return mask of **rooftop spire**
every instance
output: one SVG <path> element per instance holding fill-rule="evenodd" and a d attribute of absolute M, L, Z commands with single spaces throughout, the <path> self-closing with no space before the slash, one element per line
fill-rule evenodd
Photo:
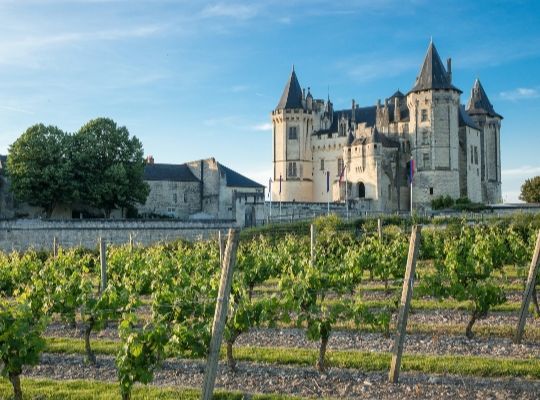
<path fill-rule="evenodd" d="M 489 116 L 502 118 L 503 117 L 496 113 L 492 105 L 489 100 L 485 91 L 479 79 L 477 78 L 474 83 L 473 87 L 471 91 L 471 96 L 467 105 L 466 111 L 471 115 L 485 114 Z"/>
<path fill-rule="evenodd" d="M 410 91 L 415 92 L 424 90 L 439 89 L 452 89 L 461 92 L 461 91 L 451 84 L 451 82 L 438 53 L 432 40 L 431 39 L 427 52 L 419 75 L 416 80 L 414 87 Z"/>
<path fill-rule="evenodd" d="M 293 68 L 289 79 L 284 89 L 283 93 L 277 106 L 276 105 L 276 110 L 281 109 L 294 109 L 303 108 L 302 99 L 302 90 L 297 78 L 293 64 Z"/>

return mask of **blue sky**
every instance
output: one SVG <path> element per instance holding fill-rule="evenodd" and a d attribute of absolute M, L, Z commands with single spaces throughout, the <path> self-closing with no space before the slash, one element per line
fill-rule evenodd
<path fill-rule="evenodd" d="M 0 153 L 5 154 L 10 144 L 29 126 L 39 122 L 56 125 L 67 131 L 75 131 L 90 119 L 102 116 L 111 117 L 143 141 L 146 154 L 152 154 L 157 162 L 179 163 L 212 156 L 227 165 L 263 183 L 267 182 L 271 169 L 271 135 L 269 114 L 278 101 L 293 63 L 302 86 L 310 88 L 315 97 L 325 98 L 329 91 L 336 108 L 348 108 L 353 98 L 363 107 L 389 96 L 398 88 L 405 92 L 412 87 L 431 37 L 443 59 L 452 57 L 454 84 L 463 90 L 462 103 L 466 102 L 475 78 L 479 77 L 497 112 L 504 116 L 501 140 L 503 176 L 503 198 L 516 201 L 523 179 L 540 174 L 540 1 L 333 0 L 200 1 L 181 0 L 0 0 Z"/>

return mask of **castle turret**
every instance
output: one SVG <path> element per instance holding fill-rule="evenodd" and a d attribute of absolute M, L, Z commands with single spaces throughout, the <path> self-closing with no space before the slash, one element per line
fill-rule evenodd
<path fill-rule="evenodd" d="M 500 134 L 501 121 L 504 117 L 496 113 L 479 79 L 476 79 L 471 92 L 471 96 L 467 105 L 466 110 L 472 119 L 480 129 L 481 176 L 482 186 L 482 201 L 488 203 L 502 203 L 501 184 Z"/>
<path fill-rule="evenodd" d="M 413 87 L 407 96 L 407 103 L 410 114 L 410 123 L 409 138 L 411 145 L 411 155 L 415 162 L 415 177 L 413 185 L 413 204 L 429 207 L 431 200 L 440 196 L 449 196 L 455 199 L 460 197 L 459 176 L 459 133 L 458 120 L 459 102 L 461 91 L 451 84 L 451 71 L 446 71 L 434 44 L 430 42 L 422 67 Z"/>
<path fill-rule="evenodd" d="M 312 96 L 308 91 L 307 100 L 304 96 L 293 66 L 291 74 L 276 109 L 271 113 L 273 128 L 273 150 L 274 182 L 276 182 L 272 187 L 272 195 L 275 200 L 290 201 L 312 201 L 312 155 L 310 143 L 310 135 L 313 130 Z M 277 183 L 281 180 L 281 185 Z M 281 194 L 279 192 L 281 186 Z"/>

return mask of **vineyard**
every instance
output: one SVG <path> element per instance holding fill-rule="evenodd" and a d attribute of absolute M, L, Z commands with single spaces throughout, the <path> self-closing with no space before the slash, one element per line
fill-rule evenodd
<path fill-rule="evenodd" d="M 59 248 L 53 252 L 31 251 L 0 254 L 0 355 L 1 363 L 0 398 L 24 399 L 199 398 L 211 345 L 217 342 L 221 360 L 217 372 L 215 396 L 227 398 L 352 397 L 379 398 L 511 398 L 538 399 L 540 391 L 540 310 L 533 280 L 531 302 L 522 341 L 516 336 L 521 306 L 540 226 L 540 218 L 524 217 L 475 223 L 460 221 L 422 227 L 418 232 L 411 279 L 404 279 L 412 257 L 412 224 L 388 220 L 378 229 L 374 220 L 352 229 L 333 216 L 315 220 L 311 232 L 309 226 L 292 228 L 281 227 L 240 234 L 237 250 L 231 234 L 227 247 L 219 241 L 179 242 L 143 247 L 134 245 L 110 246 L 99 251 Z M 402 331 L 403 354 L 398 385 L 389 383 L 388 375 L 403 312 L 402 287 L 409 287 L 412 298 Z M 223 267 L 228 261 L 233 272 L 228 301 L 222 301 Z M 216 306 L 221 301 L 226 313 L 222 335 L 215 341 Z"/>

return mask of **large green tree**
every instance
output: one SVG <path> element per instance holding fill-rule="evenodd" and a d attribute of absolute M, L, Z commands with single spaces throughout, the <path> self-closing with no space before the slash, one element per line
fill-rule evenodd
<path fill-rule="evenodd" d="M 521 188 L 521 192 L 520 199 L 528 203 L 540 203 L 540 176 L 536 176 L 525 181 Z"/>
<path fill-rule="evenodd" d="M 107 218 L 114 208 L 123 208 L 132 206 L 136 203 L 144 203 L 149 193 L 149 187 L 143 179 L 144 165 L 143 150 L 141 142 L 135 137 L 131 137 L 126 127 L 119 127 L 113 120 L 106 118 L 98 118 L 88 122 L 72 137 L 72 157 L 76 186 L 75 192 L 82 202 L 103 210 Z"/>
<path fill-rule="evenodd" d="M 7 169 L 11 182 L 11 189 L 17 199 L 34 206 L 42 207 L 49 218 L 57 204 L 71 202 L 73 197 L 72 176 L 72 167 L 68 156 L 69 136 L 55 126 L 46 126 L 42 124 L 37 124 L 27 129 L 10 147 L 7 163 Z"/>

